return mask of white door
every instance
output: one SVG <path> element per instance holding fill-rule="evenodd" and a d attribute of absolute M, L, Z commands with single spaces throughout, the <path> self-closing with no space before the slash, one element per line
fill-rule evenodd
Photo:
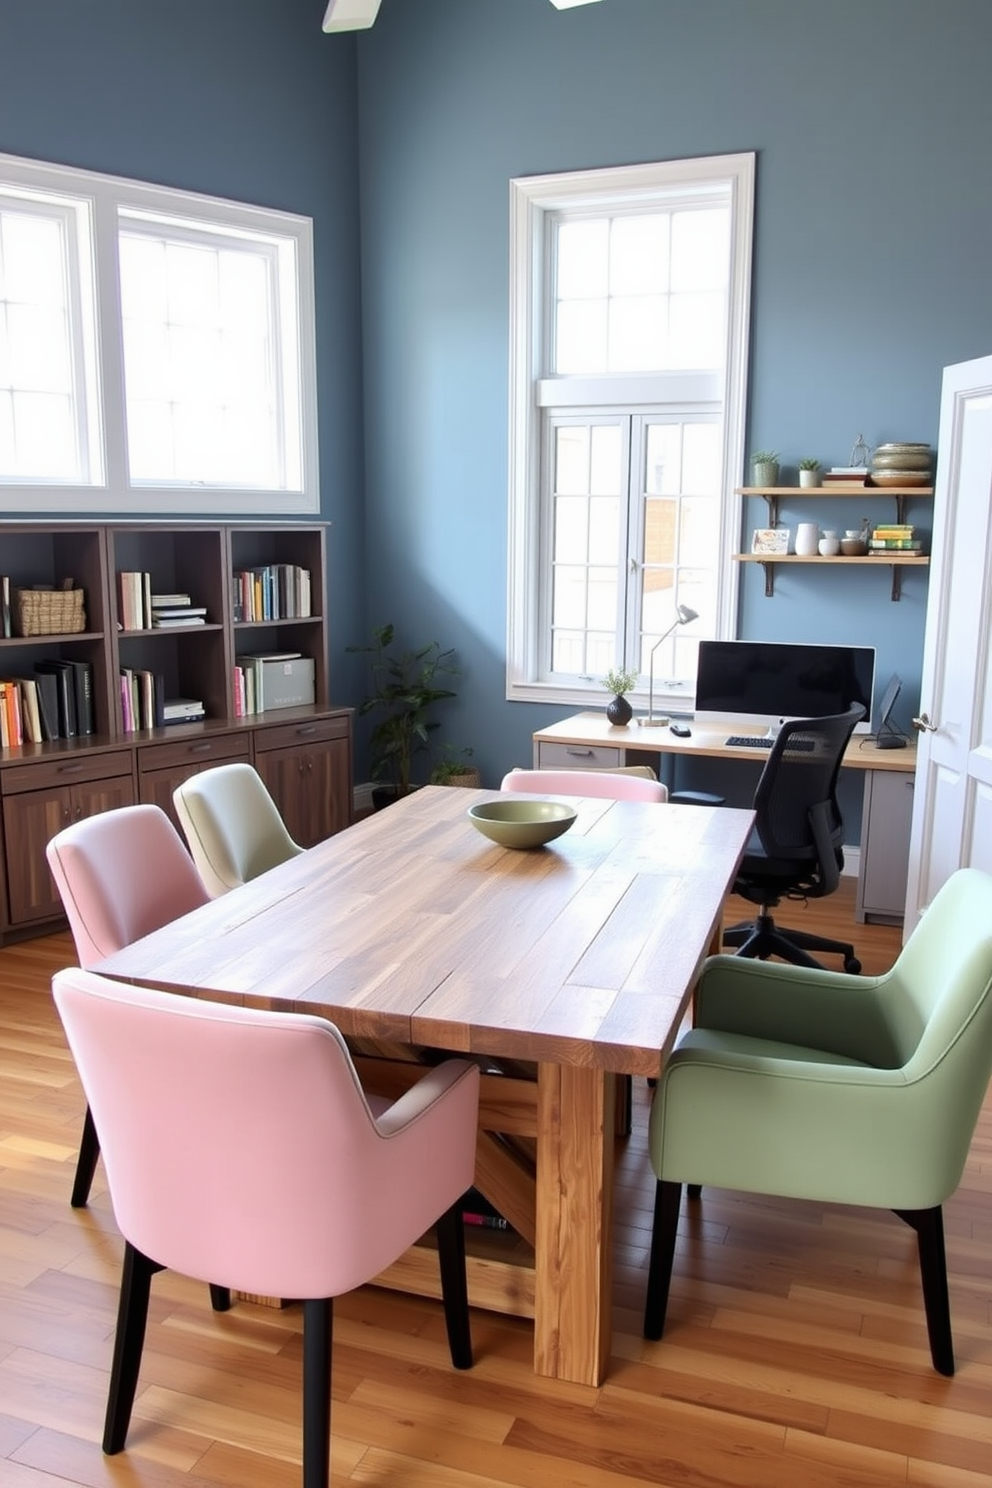
<path fill-rule="evenodd" d="M 921 693 L 919 750 L 911 838 L 904 934 L 908 938 L 921 913 L 945 880 L 960 866 L 976 866 L 992 873 L 992 576 L 992 356 L 947 367 L 943 376 L 933 534 Z"/>

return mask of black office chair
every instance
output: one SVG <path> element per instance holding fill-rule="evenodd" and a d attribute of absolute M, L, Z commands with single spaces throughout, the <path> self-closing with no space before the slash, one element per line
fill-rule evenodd
<path fill-rule="evenodd" d="M 843 823 L 835 791 L 840 763 L 854 728 L 866 710 L 858 703 L 842 714 L 818 719 L 797 720 L 783 725 L 766 761 L 755 795 L 756 827 L 746 850 L 732 891 L 760 907 L 756 918 L 726 930 L 723 944 L 738 948 L 739 956 L 764 959 L 773 955 L 799 966 L 820 967 L 810 951 L 841 954 L 845 971 L 855 974 L 862 970 L 852 945 L 802 931 L 777 928 L 770 912 L 783 898 L 802 900 L 823 897 L 837 890 L 842 864 Z"/>

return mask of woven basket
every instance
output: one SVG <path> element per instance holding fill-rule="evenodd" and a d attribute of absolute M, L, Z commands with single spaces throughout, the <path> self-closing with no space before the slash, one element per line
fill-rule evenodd
<path fill-rule="evenodd" d="M 23 637 L 41 635 L 77 633 L 86 630 L 86 619 L 84 603 L 85 593 L 83 589 L 59 589 L 55 590 L 19 590 L 15 592 L 15 622 L 17 634 Z"/>

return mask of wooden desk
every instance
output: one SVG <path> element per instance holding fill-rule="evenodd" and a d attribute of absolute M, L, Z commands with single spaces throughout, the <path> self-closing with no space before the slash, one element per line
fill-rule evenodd
<path fill-rule="evenodd" d="M 589 1384 L 601 1382 L 609 1352 L 612 1266 L 613 1075 L 656 1075 L 686 1011 L 700 963 L 717 941 L 725 892 L 732 881 L 754 819 L 750 811 L 581 800 L 576 824 L 546 850 L 516 852 L 500 849 L 477 833 L 466 818 L 467 806 L 496 793 L 427 787 L 111 957 L 99 969 L 108 975 L 216 1000 L 325 1015 L 348 1036 L 438 1047 L 452 1052 L 537 1061 L 534 1200 L 534 1360 L 538 1374 Z M 488 1083 L 493 1101 L 519 1083 L 495 1075 Z M 513 1129 L 512 1113 L 491 1118 L 495 1130 Z"/>
<path fill-rule="evenodd" d="M 915 738 L 903 749 L 880 750 L 868 736 L 855 734 L 845 752 L 842 767 L 863 772 L 864 794 L 860 855 L 858 865 L 857 917 L 893 924 L 902 923 L 908 868 L 913 790 L 917 751 Z M 726 744 L 728 735 L 749 733 L 739 719 L 701 724 L 689 719 L 690 738 L 678 738 L 666 725 L 613 727 L 602 712 L 585 710 L 533 734 L 533 763 L 536 768 L 608 768 L 626 764 L 649 763 L 658 768 L 662 755 L 746 761 L 761 765 L 768 751 Z"/>

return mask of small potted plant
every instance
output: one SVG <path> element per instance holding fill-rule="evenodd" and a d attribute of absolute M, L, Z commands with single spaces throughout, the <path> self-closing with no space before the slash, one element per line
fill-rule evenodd
<path fill-rule="evenodd" d="M 760 487 L 773 487 L 777 485 L 779 473 L 779 453 L 766 450 L 758 450 L 752 454 L 751 461 L 752 465 L 753 485 Z"/>
<path fill-rule="evenodd" d="M 373 779 L 388 782 L 373 789 L 373 804 L 378 809 L 416 788 L 412 780 L 414 755 L 427 748 L 430 734 L 440 723 L 427 715 L 432 705 L 456 695 L 442 680 L 459 674 L 452 649 L 442 649 L 439 642 L 433 640 L 415 650 L 393 650 L 394 628 L 392 624 L 373 629 L 373 644 L 363 647 L 351 646 L 347 650 L 369 654 L 374 690 L 358 705 L 358 715 L 379 714 L 370 737 Z"/>
<path fill-rule="evenodd" d="M 626 726 L 633 715 L 633 710 L 625 695 L 636 687 L 639 673 L 635 670 L 623 668 L 611 668 L 602 680 L 602 684 L 613 696 L 606 709 L 607 719 L 615 726 Z"/>
<path fill-rule="evenodd" d="M 818 486 L 820 463 L 816 458 L 808 457 L 800 460 L 798 465 L 799 475 L 799 486 L 805 488 Z"/>
<path fill-rule="evenodd" d="M 451 744 L 445 744 L 444 754 L 434 766 L 429 777 L 429 783 L 438 785 L 458 787 L 477 788 L 482 785 L 481 774 L 477 768 L 468 763 L 473 753 L 472 747 L 467 747 L 457 750 Z"/>

